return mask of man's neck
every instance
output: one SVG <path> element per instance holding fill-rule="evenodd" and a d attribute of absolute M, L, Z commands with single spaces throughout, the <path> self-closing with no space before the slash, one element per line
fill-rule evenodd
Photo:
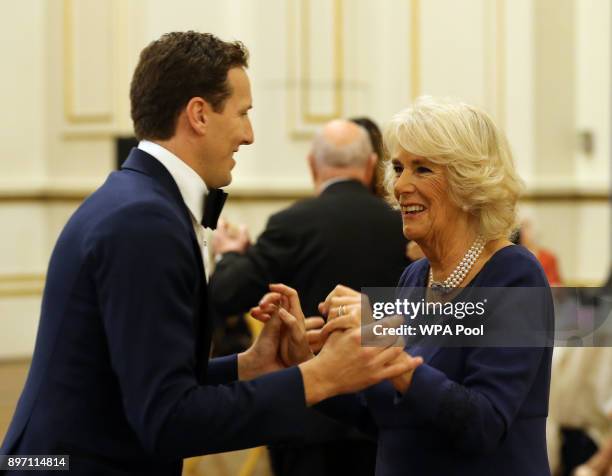
<path fill-rule="evenodd" d="M 369 186 L 365 182 L 363 171 L 351 169 L 347 169 L 344 171 L 333 173 L 320 173 L 315 180 L 315 185 L 316 193 L 319 194 L 329 186 L 340 181 L 347 181 L 351 180 L 361 182 L 365 187 Z"/>
<path fill-rule="evenodd" d="M 354 181 L 354 179 L 353 178 L 345 177 L 337 177 L 335 178 L 329 179 L 323 182 L 320 182 L 316 187 L 317 194 L 319 194 L 329 187 L 339 182 Z"/>
<path fill-rule="evenodd" d="M 179 140 L 175 136 L 167 140 L 150 140 L 173 153 L 177 157 L 184 162 L 200 176 L 204 182 L 206 182 L 201 169 L 200 171 L 199 163 L 196 159 L 192 151 L 189 147 L 185 147 L 184 142 L 185 141 Z"/>

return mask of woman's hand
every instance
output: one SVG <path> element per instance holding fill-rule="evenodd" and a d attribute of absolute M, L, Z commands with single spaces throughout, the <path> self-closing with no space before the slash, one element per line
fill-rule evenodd
<path fill-rule="evenodd" d="M 344 285 L 337 285 L 328 295 L 325 300 L 325 301 L 319 304 L 319 311 L 330 320 L 338 317 L 346 313 L 345 310 L 349 307 L 357 305 L 361 306 L 362 294 Z"/>
<path fill-rule="evenodd" d="M 342 285 L 337 285 L 334 289 L 319 306 L 320 312 L 327 317 L 327 322 L 321 332 L 321 342 L 324 343 L 332 332 L 343 331 L 356 328 L 362 326 L 362 306 L 369 308 L 367 298 L 368 297 L 352 289 Z"/>
<path fill-rule="evenodd" d="M 327 297 L 325 301 L 319 305 L 319 309 L 322 314 L 327 316 L 327 322 L 321 332 L 321 339 L 323 343 L 333 332 L 362 327 L 362 339 L 370 340 L 370 342 L 378 342 L 377 345 L 385 345 L 385 341 L 394 338 L 377 339 L 372 331 L 371 320 L 371 315 L 362 316 L 362 309 L 367 311 L 370 307 L 368 297 L 346 286 L 338 285 Z M 390 380 L 397 392 L 403 393 L 410 387 L 414 372 L 423 362 L 422 357 L 414 357 L 403 351 L 401 354 L 386 365 L 407 365 L 410 370 Z M 399 327 L 403 322 L 403 318 L 399 316 L 392 316 L 378 322 L 385 327 Z M 404 340 L 398 339 L 393 345 L 402 346 Z"/>
<path fill-rule="evenodd" d="M 396 390 L 402 394 L 407 391 L 411 384 L 414 371 L 424 362 L 421 356 L 414 357 L 410 356 L 407 352 L 403 352 L 394 360 L 389 363 L 389 365 L 398 364 L 402 362 L 406 362 L 409 364 L 410 370 L 390 380 Z"/>

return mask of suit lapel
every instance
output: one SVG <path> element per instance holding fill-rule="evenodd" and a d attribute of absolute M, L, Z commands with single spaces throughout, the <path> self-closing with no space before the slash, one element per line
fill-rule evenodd
<path fill-rule="evenodd" d="M 194 321 L 196 340 L 195 346 L 196 362 L 196 373 L 200 382 L 204 381 L 206 377 L 208 359 L 210 351 L 212 332 L 211 312 L 208 299 L 206 278 L 201 251 L 193 226 L 190 213 L 174 180 L 169 172 L 159 161 L 149 154 L 137 148 L 133 148 L 121 168 L 138 172 L 151 176 L 162 188 L 180 211 L 180 215 L 189 231 L 191 243 L 196 256 L 199 284 L 192 306 L 194 313 Z"/>

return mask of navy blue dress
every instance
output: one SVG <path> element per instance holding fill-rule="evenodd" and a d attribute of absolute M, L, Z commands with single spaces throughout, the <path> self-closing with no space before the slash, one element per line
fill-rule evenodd
<path fill-rule="evenodd" d="M 329 400 L 321 405 L 323 411 L 378 434 L 377 476 L 405 475 L 416 476 L 426 475 L 541 476 L 550 474 L 547 457 L 545 429 L 548 405 L 552 348 L 432 347 L 406 350 L 413 355 L 422 355 L 425 363 L 415 371 L 410 388 L 401 396 L 389 382 L 383 382 L 357 395 L 344 396 Z M 539 287 L 544 289 L 548 303 L 545 310 L 553 320 L 552 299 L 546 278 L 536 258 L 522 246 L 509 246 L 495 253 L 469 285 L 481 287 Z M 399 287 L 425 287 L 430 263 L 423 259 L 409 265 L 400 279 Z"/>

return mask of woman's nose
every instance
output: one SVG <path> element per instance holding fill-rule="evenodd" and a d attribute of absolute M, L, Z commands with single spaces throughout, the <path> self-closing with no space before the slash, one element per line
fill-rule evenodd
<path fill-rule="evenodd" d="M 403 171 L 396 181 L 394 185 L 394 192 L 396 197 L 398 197 L 402 194 L 414 192 L 415 190 L 412 174 L 405 171 Z"/>

